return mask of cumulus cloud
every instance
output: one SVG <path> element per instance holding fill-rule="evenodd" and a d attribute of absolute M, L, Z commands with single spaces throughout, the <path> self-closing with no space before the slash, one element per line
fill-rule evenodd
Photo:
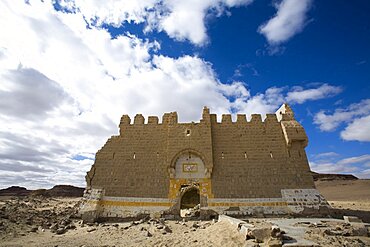
<path fill-rule="evenodd" d="M 369 116 L 358 118 L 356 119 L 352 122 L 340 133 L 341 137 L 345 140 L 349 140 L 366 141 L 370 142 L 370 114 Z"/>
<path fill-rule="evenodd" d="M 258 31 L 266 37 L 268 41 L 271 45 L 277 45 L 288 40 L 296 34 L 302 31 L 306 23 L 306 15 L 312 4 L 313 0 L 282 0 L 280 3 L 276 4 L 277 11 L 276 15 L 267 22 L 259 27 Z"/>
<path fill-rule="evenodd" d="M 342 88 L 338 86 L 334 86 L 326 84 L 324 84 L 317 88 L 305 89 L 301 87 L 296 87 L 291 91 L 287 94 L 287 101 L 294 103 L 298 103 L 301 104 L 309 100 L 316 100 L 331 97 L 336 95 L 342 92 Z"/>
<path fill-rule="evenodd" d="M 58 107 L 61 102 L 68 99 L 62 87 L 39 72 L 33 69 L 28 69 L 20 67 L 16 69 L 7 71 L 3 74 L 0 73 L 0 78 L 2 82 L 0 86 L 0 108 L 3 108 L 2 112 L 8 115 L 20 116 L 25 119 L 30 118 L 38 118 L 57 107 Z"/>
<path fill-rule="evenodd" d="M 322 110 L 317 113 L 314 118 L 314 123 L 319 125 L 320 130 L 325 131 L 333 131 L 338 128 L 342 124 L 348 124 L 342 132 L 341 130 L 341 137 L 345 140 L 370 141 L 369 129 L 370 117 L 370 99 L 365 99 L 357 103 L 352 104 L 345 108 L 338 108 L 331 114 L 326 111 Z"/>
<path fill-rule="evenodd" d="M 249 92 L 242 83 L 236 82 L 229 85 L 223 84 L 217 79 L 211 64 L 195 56 L 183 56 L 176 59 L 160 55 L 150 55 L 151 51 L 159 49 L 158 43 L 140 39 L 128 33 L 112 38 L 106 30 L 94 26 L 86 27 L 84 16 L 79 12 L 56 11 L 50 1 L 32 1 L 28 3 L 12 1 L 1 1 L 0 6 L 0 24 L 2 28 L 0 35 L 0 75 L 2 83 L 0 87 L 0 125 L 2 129 L 0 137 L 1 158 L 8 175 L 19 178 L 18 183 L 34 188 L 61 183 L 68 183 L 83 186 L 85 173 L 90 167 L 93 161 L 89 159 L 79 159 L 86 154 L 94 154 L 111 134 L 117 134 L 120 116 L 124 113 L 132 115 L 140 112 L 146 115 L 160 115 L 165 112 L 178 110 L 182 121 L 196 120 L 200 118 L 202 106 L 209 105 L 215 113 L 228 112 L 234 103 L 229 101 L 228 97 L 248 99 Z M 2 186 L 9 183 L 17 184 L 11 179 L 1 179 Z"/>
<path fill-rule="evenodd" d="M 125 33 L 113 38 L 107 31 L 96 25 L 86 26 L 85 16 L 75 7 L 69 11 L 55 11 L 52 1 L 31 1 L 27 3 L 20 1 L 0 1 L 0 25 L 3 29 L 0 33 L 0 115 L 0 146 L 3 169 L 0 176 L 0 186 L 21 185 L 31 188 L 48 187 L 63 183 L 84 186 L 84 176 L 92 164 L 93 155 L 104 143 L 109 136 L 118 134 L 117 126 L 122 114 L 128 114 L 133 117 L 137 113 L 160 116 L 165 112 L 178 110 L 180 121 L 196 121 L 200 118 L 202 106 L 208 105 L 217 114 L 228 112 L 261 113 L 274 112 L 286 99 L 289 88 L 270 88 L 263 92 L 253 95 L 243 82 L 236 81 L 229 84 L 222 83 L 217 77 L 210 63 L 196 56 L 186 55 L 176 58 L 161 55 L 157 52 L 160 48 L 157 42 L 140 39 L 134 35 Z M 245 1 L 225 1 L 226 6 L 245 4 Z M 66 5 L 74 2 L 65 1 Z M 133 15 L 127 18 L 138 18 Z"/>
<path fill-rule="evenodd" d="M 348 174 L 352 174 L 358 177 L 363 178 L 368 177 L 369 173 L 367 167 L 370 160 L 370 154 L 365 154 L 365 155 L 350 157 L 349 158 L 337 159 L 340 157 L 330 157 L 335 159 L 330 161 L 320 159 L 323 157 L 316 156 L 313 161 L 310 161 L 310 166 L 313 171 L 321 173 L 333 173 Z"/>
<path fill-rule="evenodd" d="M 137 0 L 125 1 L 109 0 L 104 2 L 97 0 L 90 1 L 86 0 L 79 1 L 69 0 L 63 0 L 58 2 L 63 9 L 81 13 L 90 25 L 97 26 L 101 26 L 104 24 L 112 25 L 118 27 L 127 23 L 144 23 L 146 26 L 145 31 L 154 31 L 152 30 L 164 31 L 172 38 L 179 40 L 188 40 L 197 45 L 201 45 L 207 42 L 206 20 L 208 15 L 219 16 L 228 8 L 246 6 L 253 2 L 253 0 L 190 0 L 186 1 L 178 0 Z"/>

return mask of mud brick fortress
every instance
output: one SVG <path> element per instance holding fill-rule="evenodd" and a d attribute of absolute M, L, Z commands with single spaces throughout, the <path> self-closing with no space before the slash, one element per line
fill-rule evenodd
<path fill-rule="evenodd" d="M 221 122 L 217 122 L 217 116 L 213 114 L 205 106 L 200 122 L 180 123 L 176 112 L 164 113 L 161 124 L 157 116 L 149 116 L 146 124 L 142 114 L 137 114 L 132 122 L 128 115 L 123 115 L 119 124 L 120 135 L 111 137 L 101 149 L 97 152 L 95 162 L 86 177 L 87 186 L 84 203 L 81 211 L 84 218 L 90 220 L 109 218 L 134 218 L 140 215 L 158 214 L 164 217 L 175 218 L 179 217 L 181 209 L 200 205 L 200 217 L 206 218 L 218 214 L 241 215 L 254 215 L 303 214 L 329 205 L 315 188 L 305 151 L 308 141 L 304 128 L 294 118 L 293 112 L 287 104 L 283 104 L 274 114 L 267 114 L 263 122 L 260 114 L 252 114 L 249 122 L 244 114 L 237 114 L 237 120 L 233 122 L 230 114 L 223 114 Z"/>

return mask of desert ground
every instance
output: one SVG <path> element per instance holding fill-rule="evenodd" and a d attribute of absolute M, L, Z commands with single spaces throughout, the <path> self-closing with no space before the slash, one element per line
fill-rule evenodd
<path fill-rule="evenodd" d="M 370 211 L 370 179 L 360 179 L 358 180 L 340 180 L 320 181 L 316 181 L 315 184 L 317 188 L 324 197 L 328 200 L 332 207 L 342 209 L 346 209 Z"/>
<path fill-rule="evenodd" d="M 83 223 L 77 214 L 81 198 L 50 197 L 38 196 L 27 196 L 19 197 L 10 196 L 0 198 L 0 246 L 370 246 L 370 226 L 366 218 L 367 223 L 347 223 L 340 219 L 320 218 L 322 219 L 256 218 L 242 219 L 251 228 L 247 234 L 241 234 L 238 227 L 222 220 L 204 221 L 185 220 L 181 221 L 175 221 L 148 218 L 143 220 L 123 223 Z M 316 186 L 327 199 L 334 209 L 344 214 L 366 216 L 370 217 L 370 180 L 333 180 L 331 181 L 316 181 Z"/>

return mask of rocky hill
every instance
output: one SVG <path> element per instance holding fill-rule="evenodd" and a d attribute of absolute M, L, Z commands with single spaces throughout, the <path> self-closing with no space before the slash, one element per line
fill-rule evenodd
<path fill-rule="evenodd" d="M 355 176 L 350 174 L 324 174 L 318 173 L 311 171 L 312 175 L 314 179 L 314 181 L 324 181 L 341 180 L 355 180 L 359 179 Z"/>
<path fill-rule="evenodd" d="M 0 192 L 0 196 L 25 196 L 32 195 L 36 196 L 55 197 L 81 197 L 83 196 L 84 188 L 81 188 L 70 185 L 57 185 L 50 189 L 49 189 L 27 190 L 26 188 L 17 186 L 13 186 L 5 189 L 1 189 Z"/>
<path fill-rule="evenodd" d="M 11 186 L 11 187 L 5 189 L 1 189 L 0 192 L 0 196 L 26 196 L 30 194 L 31 192 L 32 191 L 28 190 L 24 187 L 15 186 Z"/>

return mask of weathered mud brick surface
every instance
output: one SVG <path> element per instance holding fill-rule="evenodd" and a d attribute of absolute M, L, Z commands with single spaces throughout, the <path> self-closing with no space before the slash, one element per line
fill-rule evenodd
<path fill-rule="evenodd" d="M 305 212 L 305 208 L 316 209 L 328 205 L 324 199 L 315 188 L 309 167 L 305 149 L 308 143 L 308 139 L 302 126 L 295 120 L 293 110 L 285 103 L 273 114 L 266 114 L 264 121 L 260 114 L 252 114 L 249 122 L 244 114 L 238 114 L 235 123 L 229 114 L 223 114 L 221 122 L 217 122 L 217 116 L 213 114 L 205 107 L 200 121 L 196 123 L 179 123 L 177 112 L 164 113 L 161 124 L 157 116 L 149 116 L 147 122 L 141 114 L 137 114 L 132 121 L 128 115 L 123 115 L 119 124 L 120 135 L 111 137 L 97 153 L 94 165 L 86 175 L 87 188 L 81 212 L 93 219 L 111 217 L 134 217 L 141 214 L 151 214 L 155 213 L 175 217 L 179 216 L 180 209 L 200 204 L 201 217 L 219 214 L 235 214 L 240 215 L 257 214 L 284 214 Z M 189 204 L 189 192 L 195 203 Z M 183 203 L 181 198 L 186 198 L 187 203 Z"/>

